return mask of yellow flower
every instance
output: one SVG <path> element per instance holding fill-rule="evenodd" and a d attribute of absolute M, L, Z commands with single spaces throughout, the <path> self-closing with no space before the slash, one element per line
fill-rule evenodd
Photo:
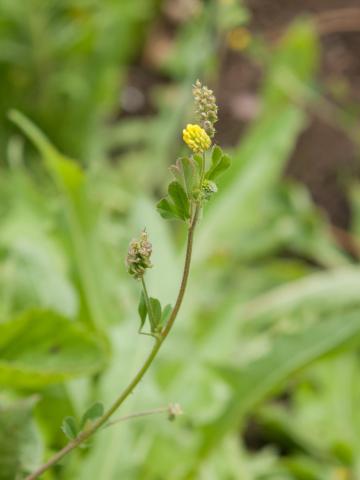
<path fill-rule="evenodd" d="M 183 140 L 194 153 L 201 153 L 207 150 L 211 145 L 211 139 L 203 128 L 198 125 L 194 124 L 188 124 L 183 131 Z"/>

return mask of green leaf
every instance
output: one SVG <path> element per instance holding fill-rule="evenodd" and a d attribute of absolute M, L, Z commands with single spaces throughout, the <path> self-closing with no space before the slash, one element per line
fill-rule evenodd
<path fill-rule="evenodd" d="M 186 191 L 188 198 L 191 198 L 194 187 L 196 185 L 199 183 L 199 175 L 198 171 L 197 166 L 192 158 L 186 157 L 180 157 L 176 162 L 176 164 L 171 166 L 170 169 L 176 179 Z"/>
<path fill-rule="evenodd" d="M 141 322 L 140 323 L 140 330 L 141 330 L 145 322 L 147 314 L 147 307 L 144 294 L 143 291 L 141 291 L 138 308 L 138 312 L 140 317 Z"/>
<path fill-rule="evenodd" d="M 211 158 L 212 165 L 216 166 L 220 161 L 222 156 L 223 156 L 223 152 L 220 146 L 216 145 L 213 148 Z"/>
<path fill-rule="evenodd" d="M 19 478 L 23 478 L 23 474 L 28 474 L 40 465 L 43 457 L 43 450 L 40 433 L 36 427 L 32 417 L 32 412 L 35 402 L 33 397 L 28 399 L 19 401 L 10 404 L 1 402 L 0 407 L 0 480 L 13 480 Z"/>
<path fill-rule="evenodd" d="M 310 76 L 314 74 L 319 55 L 319 46 L 313 23 L 306 20 L 299 20 L 294 22 L 288 30 L 283 36 L 274 53 L 263 92 L 264 109 L 277 107 L 281 103 L 288 103 L 289 98 L 294 99 L 301 102 L 309 80 Z"/>
<path fill-rule="evenodd" d="M 200 177 L 201 173 L 203 169 L 204 159 L 202 155 L 198 154 L 194 154 L 192 157 L 194 161 L 194 163 L 196 167 L 197 173 L 200 179 Z"/>
<path fill-rule="evenodd" d="M 204 443 L 201 450 L 201 455 L 207 453 L 229 432 L 237 428 L 240 422 L 249 411 L 274 390 L 288 377 L 292 374 L 315 360 L 336 349 L 349 340 L 355 335 L 360 333 L 360 317 L 357 311 L 335 317 L 293 335 L 284 335 L 275 341 L 270 351 L 258 360 L 241 369 L 230 367 L 215 367 L 221 375 L 233 388 L 233 394 L 220 415 L 204 428 Z"/>
<path fill-rule="evenodd" d="M 152 333 L 156 332 L 161 324 L 161 305 L 159 300 L 155 298 L 151 297 L 149 298 L 152 314 L 152 320 L 151 329 Z"/>
<path fill-rule="evenodd" d="M 73 192 L 77 190 L 79 186 L 84 180 L 84 175 L 78 164 L 72 160 L 59 153 L 37 126 L 33 123 L 24 115 L 20 111 L 12 110 L 9 115 L 10 119 L 24 131 L 37 147 L 43 156 L 50 173 L 53 176 L 59 187 L 68 191 Z"/>
<path fill-rule="evenodd" d="M 173 308 L 172 309 L 172 305 L 168 304 L 164 307 L 164 308 L 162 312 L 161 319 L 161 324 L 162 326 L 166 324 L 166 323 L 169 318 Z"/>
<path fill-rule="evenodd" d="M 161 216 L 165 219 L 175 219 L 179 218 L 179 216 L 176 207 L 165 198 L 162 198 L 158 203 L 156 207 Z"/>
<path fill-rule="evenodd" d="M 80 296 L 84 303 L 81 307 L 87 314 L 83 316 L 89 324 L 99 330 L 103 330 L 105 319 L 111 318 L 111 311 L 108 307 L 108 299 L 105 284 L 102 280 L 102 267 L 105 258 L 94 247 L 98 242 L 94 219 L 91 214 L 95 209 L 91 208 L 91 200 L 88 194 L 85 172 L 80 168 L 76 161 L 65 156 L 56 149 L 36 125 L 21 113 L 14 110 L 9 113 L 10 119 L 24 132 L 38 149 L 43 158 L 44 164 L 62 195 L 64 211 L 66 218 L 70 243 L 74 253 L 74 259 L 76 263 L 76 270 L 84 295 Z"/>
<path fill-rule="evenodd" d="M 102 341 L 78 325 L 52 312 L 37 310 L 28 312 L 15 320 L 0 325 L 0 384 L 12 387 L 31 388 L 38 388 L 47 384 L 60 382 L 66 379 L 98 372 L 104 365 L 106 358 L 106 350 Z"/>
<path fill-rule="evenodd" d="M 168 191 L 169 195 L 173 201 L 177 211 L 179 218 L 185 220 L 190 218 L 190 207 L 188 198 L 182 186 L 176 181 L 172 181 L 168 187 Z"/>
<path fill-rule="evenodd" d="M 70 416 L 66 417 L 66 419 L 65 417 L 61 426 L 61 429 L 69 440 L 72 440 L 76 438 L 78 434 L 78 429 L 76 421 L 74 417 Z"/>
<path fill-rule="evenodd" d="M 230 167 L 231 163 L 230 157 L 227 155 L 222 155 L 220 159 L 216 162 L 218 163 L 213 163 L 213 164 L 209 171 L 207 172 L 205 177 L 210 180 L 213 180 L 220 176 L 223 173 Z"/>
<path fill-rule="evenodd" d="M 81 429 L 85 426 L 88 421 L 93 421 L 102 416 L 104 412 L 104 407 L 102 403 L 100 402 L 96 402 L 90 407 L 89 408 L 84 414 L 81 421 Z"/>

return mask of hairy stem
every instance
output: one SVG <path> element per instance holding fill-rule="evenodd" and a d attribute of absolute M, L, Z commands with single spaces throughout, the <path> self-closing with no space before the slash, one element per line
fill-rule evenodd
<path fill-rule="evenodd" d="M 24 480 L 34 480 L 57 463 L 70 452 L 91 437 L 98 429 L 104 425 L 123 403 L 140 382 L 151 365 L 157 354 L 162 344 L 167 337 L 171 330 L 175 321 L 183 300 L 189 276 L 192 252 L 194 233 L 198 218 L 200 208 L 199 204 L 196 204 L 194 214 L 188 230 L 186 253 L 182 278 L 177 298 L 174 307 L 166 324 L 154 344 L 152 349 L 141 368 L 109 409 L 98 419 L 90 426 L 81 432 L 62 449 L 55 454 L 44 464 L 31 474 Z"/>

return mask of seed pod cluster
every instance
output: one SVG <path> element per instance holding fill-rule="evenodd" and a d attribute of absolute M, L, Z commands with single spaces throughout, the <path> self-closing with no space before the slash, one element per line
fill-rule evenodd
<path fill-rule="evenodd" d="M 141 236 L 139 240 L 135 239 L 131 241 L 126 259 L 126 264 L 129 274 L 133 276 L 136 279 L 140 279 L 144 276 L 146 269 L 151 268 L 152 266 L 150 259 L 152 252 L 152 244 L 148 240 L 148 236 L 146 230 L 142 230 Z"/>
<path fill-rule="evenodd" d="M 211 139 L 215 134 L 215 128 L 214 126 L 218 119 L 218 114 L 217 116 L 218 109 L 215 97 L 212 90 L 201 84 L 201 83 L 198 79 L 193 87 L 193 94 L 195 106 L 195 110 L 200 124 L 204 129 Z"/>

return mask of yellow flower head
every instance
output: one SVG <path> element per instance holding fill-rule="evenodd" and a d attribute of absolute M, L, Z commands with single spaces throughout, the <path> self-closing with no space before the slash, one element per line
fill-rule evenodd
<path fill-rule="evenodd" d="M 183 131 L 183 140 L 194 153 L 201 153 L 205 151 L 210 148 L 211 144 L 211 139 L 203 128 L 198 125 L 194 124 L 188 124 Z"/>

